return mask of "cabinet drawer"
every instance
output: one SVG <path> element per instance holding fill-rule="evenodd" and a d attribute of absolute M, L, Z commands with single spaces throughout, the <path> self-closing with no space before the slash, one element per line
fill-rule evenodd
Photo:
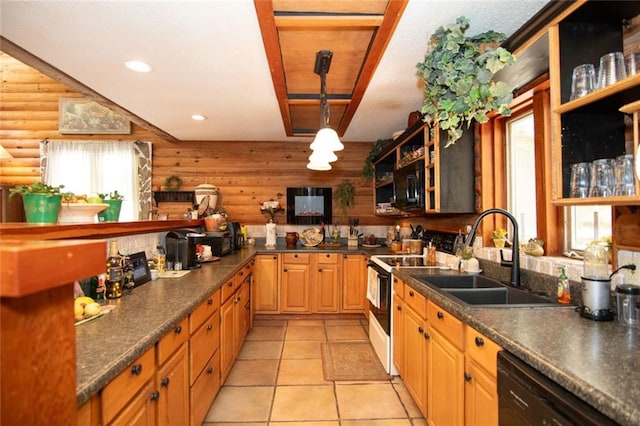
<path fill-rule="evenodd" d="M 405 284 L 404 288 L 404 292 L 406 305 L 410 306 L 414 311 L 416 313 L 423 319 L 427 317 L 427 298 L 408 285 Z"/>
<path fill-rule="evenodd" d="M 316 256 L 316 260 L 318 264 L 331 264 L 335 265 L 338 264 L 339 260 L 339 253 L 325 253 L 321 254 L 317 254 Z"/>
<path fill-rule="evenodd" d="M 179 324 L 175 326 L 168 332 L 165 335 L 157 344 L 157 349 L 158 365 L 162 365 L 178 347 L 188 340 L 189 335 L 188 330 L 188 319 L 184 318 Z"/>
<path fill-rule="evenodd" d="M 206 365 L 204 370 L 190 389 L 191 412 L 190 419 L 192 425 L 201 425 L 220 387 L 220 360 L 218 351 L 209 361 Z"/>
<path fill-rule="evenodd" d="M 234 276 L 234 289 L 238 289 L 246 279 L 250 276 L 252 267 L 251 262 L 247 262 Z"/>
<path fill-rule="evenodd" d="M 219 314 L 214 314 L 191 336 L 190 343 L 189 359 L 190 371 L 190 383 L 193 384 L 198 376 L 213 354 L 218 350 L 220 343 L 220 323 Z"/>
<path fill-rule="evenodd" d="M 102 403 L 103 423 L 108 424 L 125 406 L 129 401 L 155 374 L 155 347 L 152 347 L 132 363 L 104 388 L 101 395 Z"/>
<path fill-rule="evenodd" d="M 393 281 L 393 288 L 394 292 L 399 298 L 404 299 L 404 282 L 400 279 L 394 276 Z"/>
<path fill-rule="evenodd" d="M 467 326 L 466 329 L 466 335 L 465 352 L 467 356 L 471 357 L 474 361 L 488 372 L 491 376 L 496 377 L 497 371 L 497 354 L 502 348 L 497 344 L 482 334 L 471 327 Z"/>
<path fill-rule="evenodd" d="M 216 290 L 213 294 L 199 305 L 190 315 L 189 330 L 190 334 L 194 333 L 207 318 L 215 311 L 219 310 L 220 306 L 220 291 Z"/>
<path fill-rule="evenodd" d="M 428 322 L 434 329 L 438 331 L 460 350 L 463 350 L 464 346 L 464 325 L 461 321 L 439 306 L 431 301 L 428 301 L 427 316 Z"/>
<path fill-rule="evenodd" d="M 232 277 L 223 284 L 221 288 L 221 302 L 223 305 L 225 301 L 229 299 L 229 298 L 235 291 L 235 284 L 234 286 L 235 277 Z"/>
<path fill-rule="evenodd" d="M 306 253 L 284 253 L 283 258 L 283 263 L 286 264 L 309 264 L 310 258 L 310 254 Z"/>

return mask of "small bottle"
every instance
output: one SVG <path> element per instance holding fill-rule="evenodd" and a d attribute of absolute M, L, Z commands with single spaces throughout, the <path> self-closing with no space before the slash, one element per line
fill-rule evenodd
<path fill-rule="evenodd" d="M 560 267 L 561 273 L 558 281 L 557 298 L 557 302 L 561 304 L 568 304 L 571 302 L 570 287 L 569 281 L 566 275 L 566 269 L 565 265 Z"/>
<path fill-rule="evenodd" d="M 110 246 L 109 255 L 106 261 L 107 278 L 105 284 L 105 297 L 108 299 L 114 299 L 122 296 L 122 288 L 124 275 L 123 274 L 122 258 L 118 255 L 118 248 L 117 241 L 110 241 Z"/>

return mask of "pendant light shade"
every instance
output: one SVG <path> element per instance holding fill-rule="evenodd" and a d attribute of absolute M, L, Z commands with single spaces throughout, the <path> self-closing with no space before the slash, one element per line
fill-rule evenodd
<path fill-rule="evenodd" d="M 314 162 L 310 161 L 307 165 L 307 168 L 312 170 L 321 171 L 327 171 L 332 169 L 331 165 L 327 162 Z"/>
<path fill-rule="evenodd" d="M 340 151 L 344 149 L 344 146 L 339 139 L 337 134 L 334 130 L 329 127 L 326 127 L 319 130 L 314 140 L 310 146 L 311 149 L 315 151 L 320 150 Z"/>
<path fill-rule="evenodd" d="M 338 158 L 333 151 L 325 150 L 314 150 L 309 157 L 310 162 L 325 162 L 329 163 L 337 161 Z"/>

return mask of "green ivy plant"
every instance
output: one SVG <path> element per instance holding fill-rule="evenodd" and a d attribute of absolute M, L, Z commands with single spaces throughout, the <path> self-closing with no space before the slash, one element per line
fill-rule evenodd
<path fill-rule="evenodd" d="M 334 197 L 337 204 L 342 214 L 342 215 L 346 217 L 348 210 L 354 206 L 355 193 L 356 191 L 354 186 L 349 180 L 345 180 L 337 186 Z"/>
<path fill-rule="evenodd" d="M 469 26 L 469 20 L 463 16 L 456 19 L 456 23 L 445 27 L 439 27 L 430 38 L 431 46 L 422 63 L 417 63 L 418 75 L 424 82 L 425 99 L 422 109 L 424 120 L 438 122 L 441 129 L 447 130 L 449 137 L 446 147 L 452 144 L 462 136 L 464 123 L 469 127 L 473 120 L 483 124 L 488 121 L 487 113 L 495 110 L 506 117 L 511 114 L 509 106 L 513 98 L 513 88 L 504 82 L 493 81 L 494 73 L 515 62 L 515 57 L 506 49 L 496 46 L 505 40 L 505 35 L 494 31 L 488 31 L 472 37 L 466 36 L 465 32 Z"/>
<path fill-rule="evenodd" d="M 374 176 L 374 169 L 373 160 L 383 149 L 386 145 L 391 139 L 381 139 L 374 142 L 371 150 L 365 160 L 365 163 L 362 170 L 362 176 L 368 179 L 372 179 Z"/>

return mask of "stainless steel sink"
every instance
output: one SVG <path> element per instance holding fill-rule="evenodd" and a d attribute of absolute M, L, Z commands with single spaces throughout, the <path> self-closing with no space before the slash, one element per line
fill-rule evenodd
<path fill-rule="evenodd" d="M 421 275 L 414 277 L 422 282 L 442 289 L 457 288 L 489 288 L 504 287 L 504 285 L 500 282 L 482 275 Z"/>
<path fill-rule="evenodd" d="M 539 307 L 548 306 L 562 307 L 568 305 L 560 305 L 542 295 L 534 293 L 530 291 L 509 286 L 497 280 L 481 275 L 437 275 L 421 275 L 414 277 L 424 283 L 441 290 L 466 305 L 477 307 L 522 307 L 535 306 Z"/>

